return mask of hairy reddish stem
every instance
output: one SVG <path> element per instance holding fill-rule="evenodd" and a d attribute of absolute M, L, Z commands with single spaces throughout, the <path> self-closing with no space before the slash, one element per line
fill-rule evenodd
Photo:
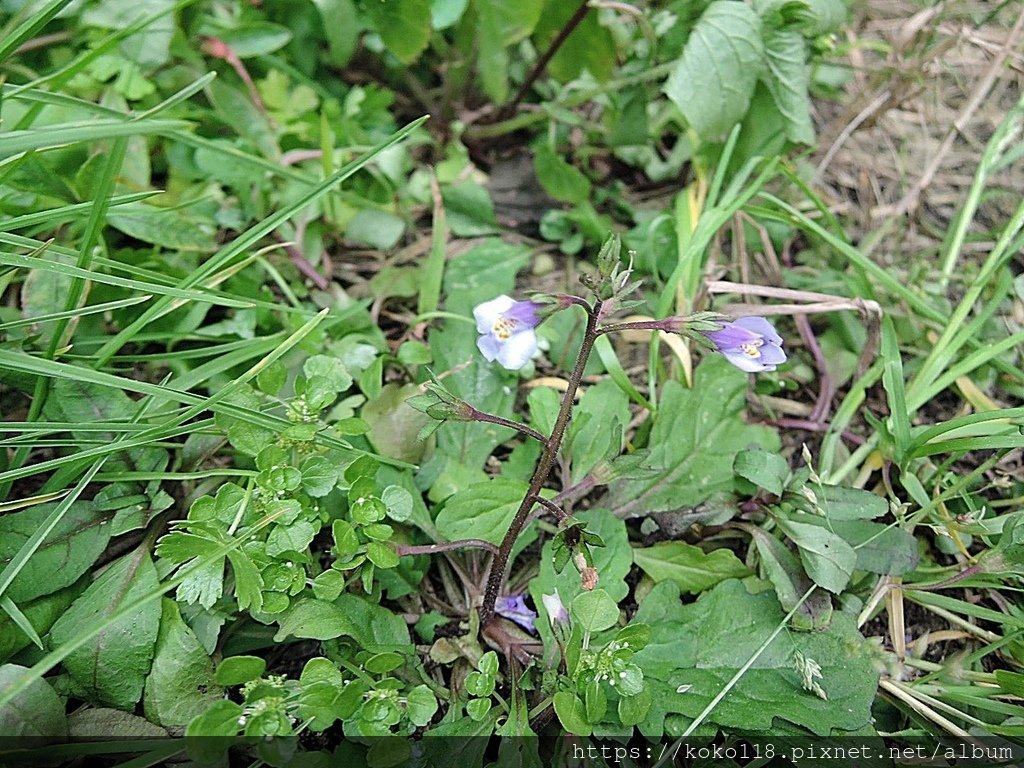
<path fill-rule="evenodd" d="M 588 313 L 586 330 L 575 367 L 569 379 L 551 435 L 545 442 L 544 448 L 527 491 L 511 523 L 491 564 L 480 614 L 481 626 L 486 625 L 494 615 L 495 604 L 506 575 L 512 549 L 527 521 L 529 514 L 540 495 L 540 491 L 552 472 L 560 446 L 570 419 L 576 392 L 582 379 L 584 370 L 599 333 L 597 327 L 597 319 L 602 302 L 597 301 L 593 307 L 587 309 Z"/>

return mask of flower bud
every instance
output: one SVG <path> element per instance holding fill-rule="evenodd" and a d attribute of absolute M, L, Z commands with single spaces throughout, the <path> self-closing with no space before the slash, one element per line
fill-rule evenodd
<path fill-rule="evenodd" d="M 566 625 L 569 620 L 569 615 L 556 590 L 555 594 L 542 594 L 542 601 L 548 616 L 549 621 L 553 629 Z"/>

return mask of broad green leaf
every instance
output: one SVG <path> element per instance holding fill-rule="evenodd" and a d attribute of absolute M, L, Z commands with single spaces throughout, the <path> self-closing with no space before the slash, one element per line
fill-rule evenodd
<path fill-rule="evenodd" d="M 543 7 L 543 0 L 522 0 L 512 3 L 501 0 L 473 0 L 477 16 L 478 58 L 477 65 L 480 71 L 482 85 L 486 93 L 498 104 L 504 101 L 508 91 L 507 48 L 531 34 L 540 18 Z"/>
<path fill-rule="evenodd" d="M 568 732 L 578 736 L 589 736 L 593 730 L 586 716 L 586 711 L 583 701 L 574 693 L 567 691 L 558 691 L 553 698 L 553 705 L 558 718 L 562 725 Z"/>
<path fill-rule="evenodd" d="M 854 548 L 856 555 L 856 569 L 879 574 L 903 575 L 915 569 L 919 558 L 917 540 L 913 535 L 898 527 L 862 520 L 837 520 L 827 521 L 813 515 L 800 515 L 799 522 L 831 531 Z"/>
<path fill-rule="evenodd" d="M 370 426 L 367 436 L 374 447 L 381 455 L 412 463 L 418 463 L 424 455 L 427 444 L 416 437 L 422 428 L 433 421 L 431 417 L 412 408 L 406 401 L 420 391 L 416 384 L 399 385 L 393 382 L 384 386 L 378 395 L 364 405 L 361 416 Z"/>
<path fill-rule="evenodd" d="M 617 53 L 611 29 L 600 22 L 599 13 L 590 11 L 574 29 L 549 62 L 547 70 L 553 77 L 562 82 L 567 82 L 578 77 L 586 70 L 599 82 L 604 82 L 611 77 L 616 66 Z M 544 6 L 542 16 L 535 29 L 534 40 L 538 42 L 538 50 L 546 50 L 565 26 L 578 6 L 565 2 L 546 2 Z"/>
<path fill-rule="evenodd" d="M 386 569 L 396 568 L 400 564 L 400 559 L 393 549 L 386 544 L 376 541 L 372 541 L 367 544 L 366 553 L 368 559 L 379 568 Z"/>
<path fill-rule="evenodd" d="M 434 522 L 439 531 L 450 541 L 468 538 L 477 538 L 499 544 L 528 489 L 527 483 L 502 477 L 492 477 L 485 482 L 473 484 L 450 497 Z"/>
<path fill-rule="evenodd" d="M 243 713 L 242 707 L 233 701 L 221 700 L 212 705 L 208 710 L 191 721 L 186 728 L 185 737 L 208 736 L 235 736 L 239 730 L 238 719 Z"/>
<path fill-rule="evenodd" d="M 103 0 L 89 4 L 83 12 L 79 23 L 87 27 L 98 27 L 117 31 L 143 19 L 152 18 L 143 30 L 129 36 L 120 43 L 120 51 L 132 61 L 149 69 L 158 67 L 166 63 L 169 57 L 171 40 L 175 30 L 175 16 L 171 12 L 175 0 Z"/>
<path fill-rule="evenodd" d="M 790 473 L 788 462 L 780 454 L 758 449 L 748 449 L 737 454 L 733 464 L 733 469 L 736 474 L 776 496 L 782 496 L 785 486 L 785 482 Z"/>
<path fill-rule="evenodd" d="M 644 683 L 652 695 L 652 706 L 639 730 L 650 739 L 679 734 L 691 718 L 695 718 L 753 656 L 785 616 L 772 593 L 749 594 L 739 580 L 727 580 L 703 595 L 696 603 L 683 605 L 673 582 L 658 583 L 643 602 L 632 621 L 651 625 L 651 642 L 633 658 L 644 671 Z M 853 617 L 836 612 L 827 631 L 804 633 L 779 633 L 710 714 L 706 722 L 747 731 L 771 731 L 787 724 L 796 724 L 820 736 L 828 736 L 834 729 L 855 730 L 869 724 L 879 675 L 871 645 L 856 631 Z M 827 702 L 802 689 L 799 675 L 793 667 L 794 650 L 822 665 L 822 686 L 830 698 Z M 686 719 L 668 717 L 672 712 L 684 715 Z"/>
<path fill-rule="evenodd" d="M 372 2 L 365 5 L 366 9 L 385 45 L 389 51 L 405 64 L 413 62 L 425 48 L 429 41 L 431 30 L 431 15 L 430 0 L 388 0 L 384 2 Z"/>
<path fill-rule="evenodd" d="M 78 500 L 57 524 L 7 589 L 6 594 L 17 604 L 25 603 L 43 595 L 58 591 L 76 582 L 104 551 L 110 538 L 110 522 L 114 511 L 97 512 L 93 502 Z M 54 509 L 57 504 L 41 504 L 22 511 L 0 516 L 0 567 L 5 567 Z"/>
<path fill-rule="evenodd" d="M 174 250 L 198 252 L 213 252 L 217 247 L 216 230 L 212 223 L 205 219 L 181 209 L 162 209 L 145 203 L 134 203 L 112 209 L 107 215 L 107 222 L 114 228 L 138 240 Z"/>
<path fill-rule="evenodd" d="M 589 632 L 598 632 L 613 626 L 619 619 L 619 610 L 618 606 L 605 590 L 600 588 L 592 591 L 585 591 L 575 597 L 570 606 L 570 615 L 574 623 L 578 623 L 580 627 Z"/>
<path fill-rule="evenodd" d="M 764 67 L 764 52 L 760 18 L 747 4 L 728 0 L 715 0 L 705 10 L 687 40 L 682 54 L 664 86 L 664 91 L 680 110 L 690 125 L 702 139 L 712 140 L 729 131 L 746 113 L 758 78 Z"/>
<path fill-rule="evenodd" d="M 537 179 L 549 195 L 556 200 L 573 204 L 580 204 L 588 199 L 591 191 L 591 183 L 584 174 L 544 144 L 535 150 L 534 167 Z"/>
<path fill-rule="evenodd" d="M 146 682 L 143 700 L 145 714 L 150 721 L 166 726 L 184 726 L 213 703 L 222 698 L 222 689 L 215 683 L 213 662 L 195 635 L 182 619 L 176 602 L 165 598 L 162 602 L 162 617 L 151 669 Z"/>
<path fill-rule="evenodd" d="M 323 22 L 324 34 L 328 44 L 327 59 L 331 65 L 341 68 L 348 63 L 356 47 L 359 35 L 359 28 L 355 6 L 352 0 L 313 0 Z"/>
<path fill-rule="evenodd" d="M 45 635 L 56 621 L 85 589 L 88 585 L 88 578 L 81 578 L 72 585 L 26 603 L 18 604 L 18 607 L 37 635 Z M 5 662 L 21 650 L 34 642 L 11 618 L 6 612 L 0 611 L 0 662 Z"/>
<path fill-rule="evenodd" d="M 167 739 L 169 734 L 165 729 L 137 715 L 111 708 L 101 707 L 84 707 L 70 714 L 67 720 L 69 742 L 93 741 L 114 738 L 128 740 Z"/>
<path fill-rule="evenodd" d="M 801 560 L 807 573 L 815 583 L 835 594 L 839 594 L 846 586 L 856 566 L 857 556 L 852 547 L 839 536 L 823 527 L 808 523 L 796 522 L 785 519 L 778 519 L 779 526 L 794 543 L 798 546 Z"/>
<path fill-rule="evenodd" d="M 344 636 L 353 636 L 356 632 L 355 621 L 334 603 L 311 598 L 296 601 L 280 620 L 280 627 L 274 638 L 275 642 L 281 642 L 291 635 L 300 638 L 323 640 L 332 639 Z"/>
<path fill-rule="evenodd" d="M 61 742 L 66 740 L 68 734 L 64 705 L 46 680 L 36 677 L 27 688 L 6 705 L 0 707 L 0 732 L 7 738 L 36 738 Z M 27 668 L 13 664 L 3 664 L 0 668 L 0 690 L 31 673 Z"/>
<path fill-rule="evenodd" d="M 411 722 L 418 727 L 426 726 L 433 717 L 438 708 L 437 698 L 426 685 L 417 685 L 406 694 L 407 704 L 407 713 Z"/>
<path fill-rule="evenodd" d="M 344 593 L 334 602 L 353 623 L 352 637 L 365 649 L 373 651 L 400 650 L 408 649 L 410 642 L 409 629 L 402 616 L 394 613 L 390 609 L 350 593 Z"/>
<path fill-rule="evenodd" d="M 631 417 L 628 397 L 612 380 L 607 379 L 589 387 L 574 410 L 563 453 L 571 458 L 571 481 L 578 484 L 601 461 L 617 457 L 622 451 L 622 439 Z"/>
<path fill-rule="evenodd" d="M 724 580 L 732 578 L 741 578 L 749 575 L 749 571 L 730 549 L 719 548 L 707 553 L 699 547 L 680 541 L 661 542 L 649 547 L 637 547 L 633 549 L 634 562 L 656 582 L 673 580 L 682 592 L 696 594 L 704 591 Z"/>
<path fill-rule="evenodd" d="M 130 711 L 142 696 L 146 676 L 149 671 L 158 635 L 161 613 L 160 601 L 148 601 L 132 613 L 110 623 L 108 618 L 125 607 L 156 591 L 159 584 L 155 568 L 146 550 L 141 548 L 116 561 L 97 578 L 54 625 L 49 634 L 49 646 L 55 649 L 76 639 L 81 632 L 103 625 L 104 629 L 83 645 L 70 652 L 64 660 L 64 667 L 69 674 L 73 691 L 81 698 Z"/>
<path fill-rule="evenodd" d="M 226 686 L 240 685 L 250 681 L 260 678 L 266 670 L 266 661 L 260 657 L 244 655 L 227 657 L 218 664 L 215 673 L 215 680 L 219 685 Z"/>
<path fill-rule="evenodd" d="M 634 517 L 695 506 L 717 492 L 729 490 L 733 483 L 733 465 L 737 452 L 755 445 L 767 451 L 778 450 L 778 438 L 772 430 L 746 424 L 741 415 L 746 402 L 748 377 L 719 356 L 705 359 L 696 370 L 694 388 L 687 389 L 675 381 L 666 381 L 649 440 L 650 453 L 646 462 L 654 471 L 637 478 L 625 479 L 611 487 L 605 503 L 620 517 Z"/>
<path fill-rule="evenodd" d="M 476 237 L 495 234 L 501 232 L 496 219 L 493 202 L 487 188 L 473 181 L 466 181 L 458 184 L 444 185 L 441 190 L 447 220 L 453 235 L 460 237 Z"/>
<path fill-rule="evenodd" d="M 787 613 L 794 608 L 812 585 L 795 555 L 780 541 L 762 528 L 748 524 L 741 524 L 750 533 L 760 557 L 760 565 L 775 590 L 780 604 Z M 826 591 L 816 588 L 797 610 L 791 620 L 795 629 L 807 631 L 827 628 L 832 616 L 832 603 Z"/>
<path fill-rule="evenodd" d="M 236 55 L 242 59 L 268 55 L 286 46 L 292 40 L 292 32 L 287 27 L 264 21 L 248 22 L 219 33 L 219 39 L 228 44 Z"/>
<path fill-rule="evenodd" d="M 886 514 L 889 509 L 888 501 L 883 497 L 863 489 L 826 485 L 809 485 L 816 498 L 818 504 L 827 519 L 833 521 L 872 519 Z"/>
<path fill-rule="evenodd" d="M 762 78 L 786 123 L 786 137 L 794 143 L 813 144 L 815 135 L 810 113 L 811 106 L 809 93 L 810 77 L 807 59 L 808 53 L 807 44 L 802 33 L 795 28 L 787 27 L 766 32 L 764 41 L 767 67 L 767 71 Z"/>
<path fill-rule="evenodd" d="M 496 364 L 488 363 L 480 354 L 476 346 L 478 335 L 474 324 L 449 320 L 430 332 L 428 340 L 435 357 L 436 371 L 454 371 L 443 383 L 453 394 L 483 411 L 510 418 L 515 395 L 514 384 L 516 378 Z M 445 270 L 443 288 L 445 310 L 471 319 L 474 306 L 499 295 L 513 293 L 515 274 L 526 264 L 529 254 L 526 249 L 496 240 L 488 240 L 449 262 Z M 431 461 L 424 465 L 423 472 L 431 468 L 439 474 L 447 459 L 474 472 L 482 468 L 495 447 L 512 435 L 511 430 L 491 424 L 476 422 L 458 422 L 443 424 L 437 433 L 437 451 Z"/>

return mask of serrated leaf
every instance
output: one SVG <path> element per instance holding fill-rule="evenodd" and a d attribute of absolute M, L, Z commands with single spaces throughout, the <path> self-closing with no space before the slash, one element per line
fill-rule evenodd
<path fill-rule="evenodd" d="M 651 547 L 638 547 L 633 549 L 634 562 L 657 583 L 664 580 L 673 580 L 682 591 L 691 594 L 703 592 L 721 581 L 731 578 L 741 578 L 749 574 L 749 570 L 731 550 L 719 548 L 707 553 L 699 547 L 679 541 L 659 542 Z"/>
<path fill-rule="evenodd" d="M 746 113 L 759 75 L 764 67 L 764 48 L 762 40 L 760 18 L 747 4 L 728 0 L 716 0 L 707 6 L 686 42 L 682 54 L 664 86 L 664 91 L 683 114 L 690 125 L 702 139 L 715 139 L 731 129 Z"/>
<path fill-rule="evenodd" d="M 676 381 L 666 381 L 649 440 L 650 452 L 646 463 L 653 470 L 640 477 L 624 479 L 610 488 L 606 503 L 619 517 L 632 517 L 696 506 L 716 493 L 730 489 L 734 481 L 733 466 L 736 454 L 754 444 L 767 451 L 778 450 L 778 437 L 771 429 L 746 424 L 741 415 L 746 403 L 747 377 L 720 356 L 705 359 L 696 370 L 694 388 L 688 390 Z"/>
<path fill-rule="evenodd" d="M 156 591 L 159 583 L 152 561 L 145 549 L 139 549 L 115 562 L 97 578 L 52 627 L 48 637 L 51 649 L 77 639 L 79 635 L 100 625 L 105 625 L 103 629 L 84 644 L 69 653 L 64 660 L 64 666 L 70 676 L 73 688 L 82 698 L 129 711 L 142 696 L 146 675 L 150 669 L 160 624 L 161 605 L 158 600 L 152 600 L 116 621 L 109 622 L 109 618 L 123 608 Z"/>

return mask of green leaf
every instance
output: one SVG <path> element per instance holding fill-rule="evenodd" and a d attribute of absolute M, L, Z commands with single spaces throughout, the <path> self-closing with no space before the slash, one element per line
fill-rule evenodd
<path fill-rule="evenodd" d="M 381 499 L 387 508 L 388 517 L 398 522 L 403 522 L 409 519 L 413 512 L 413 496 L 404 488 L 397 485 L 390 485 L 385 488 L 381 495 Z"/>
<path fill-rule="evenodd" d="M 372 208 L 363 208 L 352 218 L 345 230 L 346 239 L 354 243 L 371 247 L 380 250 L 388 250 L 394 247 L 400 240 L 405 230 L 405 221 L 400 217 L 386 211 Z M 394 0 L 388 2 L 376 4 L 382 6 L 394 4 Z"/>
<path fill-rule="evenodd" d="M 336 486 L 340 477 L 340 472 L 337 466 L 327 459 L 321 456 L 312 456 L 302 463 L 301 469 L 303 490 L 312 497 L 319 498 L 325 496 Z"/>
<path fill-rule="evenodd" d="M 242 707 L 237 703 L 227 700 L 220 700 L 211 706 L 208 710 L 191 721 L 186 728 L 185 737 L 206 736 L 235 736 L 240 728 L 238 721 L 243 713 Z"/>
<path fill-rule="evenodd" d="M 88 577 L 80 579 L 73 585 L 17 606 L 36 634 L 40 636 L 45 635 L 60 616 L 64 614 L 73 601 L 84 591 L 88 584 Z M 5 612 L 0 612 L 0 663 L 8 660 L 21 650 L 35 641 Z"/>
<path fill-rule="evenodd" d="M 75 502 L 46 538 L 4 593 L 18 605 L 69 586 L 77 581 L 104 551 L 110 538 L 110 519 L 114 513 L 97 511 L 93 502 L 80 500 Z M 0 566 L 5 567 L 57 506 L 57 504 L 40 504 L 25 510 L 0 516 Z"/>
<path fill-rule="evenodd" d="M 288 552 L 303 553 L 310 545 L 316 532 L 312 524 L 305 520 L 298 520 L 290 524 L 274 526 L 269 535 L 266 544 L 266 554 L 272 557 L 276 557 Z"/>
<path fill-rule="evenodd" d="M 397 615 L 387 608 L 350 593 L 344 593 L 334 602 L 352 622 L 353 629 L 351 634 L 364 649 L 373 651 L 398 650 L 407 649 L 411 643 L 408 626 L 401 615 Z"/>
<path fill-rule="evenodd" d="M 746 424 L 741 415 L 745 406 L 748 377 L 719 356 L 705 359 L 696 370 L 693 390 L 673 381 L 666 382 L 648 443 L 650 450 L 647 463 L 654 470 L 640 477 L 625 479 L 611 487 L 605 503 L 620 517 L 631 517 L 695 506 L 718 492 L 729 490 L 734 483 L 733 464 L 737 453 L 754 443 L 766 451 L 778 450 L 778 438 L 772 430 Z"/>
<path fill-rule="evenodd" d="M 386 544 L 376 541 L 371 541 L 367 544 L 366 551 L 367 558 L 375 565 L 379 568 L 386 569 L 394 568 L 398 566 L 400 562 L 400 558 L 393 549 Z"/>
<path fill-rule="evenodd" d="M 781 606 L 787 613 L 795 607 L 803 596 L 813 585 L 807 577 L 795 555 L 779 540 L 759 527 L 743 523 L 742 528 L 750 532 L 760 558 L 760 565 L 774 588 Z M 804 631 L 827 628 L 832 616 L 831 598 L 821 588 L 816 588 L 797 610 L 791 620 L 793 628 Z"/>
<path fill-rule="evenodd" d="M 160 624 L 161 606 L 159 601 L 149 601 L 133 612 L 113 622 L 108 618 L 123 608 L 155 592 L 159 585 L 156 570 L 147 552 L 142 548 L 116 561 L 97 578 L 54 625 L 48 635 L 51 649 L 75 641 L 81 633 L 103 624 L 104 629 L 67 655 L 63 662 L 77 696 L 125 710 L 131 710 L 141 697 L 154 652 Z"/>
<path fill-rule="evenodd" d="M 572 602 L 570 608 L 570 616 L 584 630 L 590 632 L 599 632 L 616 624 L 619 618 L 619 607 L 604 589 L 595 589 L 595 590 L 579 594 Z"/>
<path fill-rule="evenodd" d="M 226 29 L 219 33 L 219 39 L 230 46 L 236 55 L 242 59 L 268 55 L 286 46 L 292 40 L 292 32 L 286 27 L 268 22 L 248 22 L 230 29 Z"/>
<path fill-rule="evenodd" d="M 223 686 L 231 686 L 240 685 L 262 677 L 266 669 L 266 661 L 260 657 L 244 655 L 227 657 L 217 665 L 215 676 L 216 683 Z"/>
<path fill-rule="evenodd" d="M 644 689 L 639 694 L 620 698 L 617 707 L 619 718 L 624 726 L 632 726 L 637 725 L 645 719 L 652 703 L 652 696 L 649 690 Z"/>
<path fill-rule="evenodd" d="M 7 738 L 27 737 L 44 739 L 61 743 L 67 739 L 68 732 L 64 705 L 49 684 L 42 678 L 33 676 L 32 683 L 11 701 L 0 708 L 0 732 Z M 13 664 L 3 664 L 0 668 L 0 690 L 32 674 L 27 668 Z"/>
<path fill-rule="evenodd" d="M 616 65 L 616 47 L 610 28 L 601 23 L 599 13 L 588 13 L 563 43 L 548 64 L 547 70 L 553 77 L 562 82 L 573 80 L 580 76 L 585 70 L 597 80 L 602 83 L 612 76 Z M 538 50 L 546 50 L 569 21 L 576 9 L 572 3 L 549 2 L 544 4 L 543 14 L 537 25 L 534 36 Z"/>
<path fill-rule="evenodd" d="M 376 450 L 382 455 L 412 463 L 418 463 L 426 450 L 426 443 L 417 439 L 417 435 L 424 426 L 434 421 L 431 417 L 412 408 L 406 401 L 420 390 L 416 384 L 399 385 L 393 382 L 384 386 L 379 394 L 364 405 L 361 416 L 370 426 L 367 436 Z"/>
<path fill-rule="evenodd" d="M 508 63 L 507 47 L 525 38 L 532 32 L 540 18 L 544 0 L 521 0 L 511 3 L 500 0 L 473 0 L 478 17 L 477 34 L 479 42 L 478 66 L 484 91 L 497 103 L 504 102 L 508 89 L 507 79 Z"/>
<path fill-rule="evenodd" d="M 903 575 L 915 569 L 919 558 L 917 540 L 913 535 L 898 527 L 861 520 L 840 520 L 826 521 L 812 515 L 800 515 L 798 522 L 829 529 L 854 548 L 856 555 L 856 568 L 878 574 Z"/>
<path fill-rule="evenodd" d="M 537 179 L 548 194 L 556 200 L 573 204 L 580 204 L 588 199 L 591 191 L 591 183 L 587 177 L 544 144 L 537 148 L 534 155 L 534 167 Z"/>
<path fill-rule="evenodd" d="M 174 250 L 207 253 L 217 250 L 216 228 L 207 219 L 189 215 L 186 209 L 163 209 L 144 203 L 133 203 L 112 209 L 107 215 L 107 222 L 114 228 L 138 240 Z"/>
<path fill-rule="evenodd" d="M 290 635 L 300 638 L 323 640 L 332 639 L 343 636 L 354 636 L 356 632 L 355 622 L 336 604 L 322 600 L 306 598 L 295 602 L 279 621 L 280 627 L 274 638 L 275 642 L 281 642 Z"/>
<path fill-rule="evenodd" d="M 493 477 L 484 482 L 471 485 L 450 497 L 434 522 L 439 532 L 451 541 L 468 538 L 479 538 L 496 544 L 500 542 L 528 489 L 527 483 L 502 477 Z"/>
<path fill-rule="evenodd" d="M 388 50 L 405 64 L 412 63 L 426 47 L 429 41 L 431 30 L 430 0 L 386 0 L 386 2 L 372 2 L 365 5 L 368 13 Z"/>
<path fill-rule="evenodd" d="M 453 234 L 459 237 L 476 237 L 495 234 L 500 231 L 495 215 L 494 206 L 489 193 L 485 187 L 472 181 L 466 181 L 462 183 L 442 186 L 442 196 L 448 223 Z"/>
<path fill-rule="evenodd" d="M 785 482 L 791 472 L 788 463 L 780 454 L 758 449 L 748 449 L 737 454 L 733 466 L 733 472 L 776 496 L 782 496 L 785 486 Z"/>
<path fill-rule="evenodd" d="M 606 379 L 588 388 L 575 409 L 563 453 L 571 458 L 571 481 L 578 484 L 601 461 L 617 457 L 622 451 L 622 438 L 631 419 L 628 396 L 610 379 Z"/>
<path fill-rule="evenodd" d="M 160 626 L 154 657 L 144 691 L 143 704 L 147 719 L 164 726 L 184 726 L 213 703 L 222 698 L 223 691 L 214 681 L 213 662 L 195 635 L 182 619 L 176 603 L 172 600 L 163 599 Z"/>
<path fill-rule="evenodd" d="M 810 77 L 807 61 L 807 44 L 801 32 L 789 28 L 770 31 L 764 38 L 768 73 L 763 79 L 779 111 L 785 119 L 786 138 L 795 143 L 814 144 L 815 134 L 810 112 L 811 106 L 809 91 Z"/>
<path fill-rule="evenodd" d="M 359 27 L 356 11 L 352 0 L 312 0 L 320 14 L 328 47 L 327 61 L 336 67 L 341 68 L 347 64 L 355 49 L 359 35 Z"/>
<path fill-rule="evenodd" d="M 746 577 L 750 572 L 731 550 L 722 548 L 706 552 L 699 547 L 679 541 L 661 542 L 649 547 L 638 547 L 633 549 L 634 562 L 656 582 L 671 580 L 675 582 L 681 591 L 690 594 L 700 593 L 727 579 Z"/>
<path fill-rule="evenodd" d="M 857 554 L 848 543 L 831 531 L 813 524 L 795 522 L 784 519 L 778 519 L 779 526 L 799 548 L 801 561 L 811 579 L 817 584 L 835 594 L 839 594 L 846 586 L 856 566 Z"/>
<path fill-rule="evenodd" d="M 666 581 L 655 586 L 642 603 L 633 621 L 651 625 L 651 642 L 633 658 L 643 670 L 645 685 L 652 694 L 651 708 L 640 728 L 641 733 L 652 738 L 678 734 L 689 720 L 665 719 L 668 713 L 679 713 L 690 719 L 696 717 L 760 648 L 785 616 L 772 593 L 750 595 L 739 580 L 723 581 L 693 604 L 682 605 L 676 585 Z M 835 729 L 854 731 L 869 724 L 878 678 L 872 646 L 856 631 L 854 617 L 836 612 L 827 631 L 805 633 L 780 633 L 759 656 L 711 712 L 706 723 L 749 731 L 774 731 L 788 723 L 807 728 L 818 736 L 827 736 Z M 800 678 L 792 666 L 794 650 L 814 660 L 823 667 L 821 684 L 830 698 L 827 702 L 801 689 Z"/>
<path fill-rule="evenodd" d="M 689 124 L 702 139 L 712 140 L 729 131 L 746 114 L 758 77 L 765 66 L 760 17 L 746 4 L 729 0 L 716 0 L 707 6 L 688 38 L 682 54 L 664 86 L 664 91 L 683 114 Z"/>
<path fill-rule="evenodd" d="M 577 736 L 590 736 L 592 729 L 587 719 L 585 706 L 576 694 L 568 691 L 558 691 L 553 698 L 553 705 L 560 722 L 565 730 Z"/>
<path fill-rule="evenodd" d="M 406 695 L 408 717 L 413 724 L 419 727 L 427 726 L 439 707 L 436 697 L 426 685 L 418 685 L 411 689 Z"/>
<path fill-rule="evenodd" d="M 889 509 L 888 501 L 883 497 L 863 489 L 826 485 L 814 485 L 809 486 L 815 495 L 818 504 L 827 519 L 833 521 L 871 519 L 885 515 Z"/>

